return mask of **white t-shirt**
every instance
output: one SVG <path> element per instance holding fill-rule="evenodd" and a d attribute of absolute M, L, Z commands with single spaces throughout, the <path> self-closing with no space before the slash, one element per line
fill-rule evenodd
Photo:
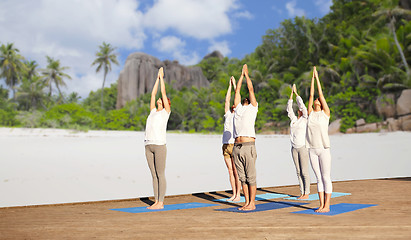
<path fill-rule="evenodd" d="M 158 112 L 156 108 L 153 108 L 148 116 L 146 124 L 145 139 L 144 138 L 145 145 L 162 145 L 166 144 L 166 133 L 167 123 L 171 112 L 169 113 L 163 108 L 160 112 L 159 110 Z"/>
<path fill-rule="evenodd" d="M 291 143 L 294 148 L 300 148 L 305 146 L 306 144 L 306 134 L 307 124 L 308 118 L 307 109 L 303 102 L 302 98 L 298 95 L 296 98 L 299 109 L 303 114 L 298 120 L 298 118 L 295 114 L 292 107 L 293 101 L 292 99 L 289 99 L 287 104 L 287 108 L 288 116 L 289 117 L 291 121 L 290 126 L 290 139 Z"/>
<path fill-rule="evenodd" d="M 234 138 L 242 136 L 255 138 L 256 137 L 255 132 L 255 122 L 258 110 L 258 102 L 256 107 L 251 104 L 244 106 L 240 103 L 239 103 L 235 110 L 234 119 Z"/>
<path fill-rule="evenodd" d="M 308 118 L 306 140 L 306 147 L 309 148 L 330 148 L 330 141 L 329 137 L 328 132 L 329 119 L 330 117 L 326 115 L 324 111 L 317 111 L 319 112 L 312 111 L 309 116 Z"/>
<path fill-rule="evenodd" d="M 225 144 L 234 144 L 235 138 L 234 140 L 233 131 L 233 124 L 234 112 L 232 113 L 231 111 L 227 111 L 224 116 L 225 118 L 224 127 L 224 131 L 222 139 L 222 143 Z"/>

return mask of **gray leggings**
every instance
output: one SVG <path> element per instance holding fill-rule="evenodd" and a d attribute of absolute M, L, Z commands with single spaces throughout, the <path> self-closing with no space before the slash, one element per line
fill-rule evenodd
<path fill-rule="evenodd" d="M 166 154 L 167 150 L 166 145 L 145 145 L 145 152 L 147 160 L 148 165 L 150 169 L 152 177 L 154 194 L 155 200 L 163 202 L 164 200 L 166 189 L 165 167 L 166 165 Z"/>
<path fill-rule="evenodd" d="M 296 169 L 297 177 L 298 177 L 301 195 L 308 194 L 310 193 L 310 185 L 309 164 L 309 156 L 308 151 L 306 147 L 296 148 L 292 147 L 291 151 L 294 162 Z"/>

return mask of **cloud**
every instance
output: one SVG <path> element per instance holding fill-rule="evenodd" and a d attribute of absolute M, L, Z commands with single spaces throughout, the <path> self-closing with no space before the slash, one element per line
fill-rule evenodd
<path fill-rule="evenodd" d="M 240 12 L 236 12 L 232 15 L 237 18 L 242 18 L 249 19 L 249 20 L 254 18 L 254 16 L 249 12 L 245 10 L 245 11 Z"/>
<path fill-rule="evenodd" d="M 210 44 L 209 49 L 216 49 L 226 55 L 231 53 L 228 41 L 215 41 L 216 38 L 232 33 L 233 29 L 232 22 L 236 19 L 252 19 L 252 14 L 242 8 L 238 0 L 156 0 L 149 4 L 138 0 L 66 0 L 62 1 L 48 0 L 0 0 L 0 31 L 1 35 L 0 44 L 13 43 L 28 60 L 36 60 L 41 68 L 46 68 L 46 55 L 59 60 L 62 66 L 70 67 L 65 73 L 69 73 L 73 80 L 67 80 L 67 87 L 63 91 L 69 93 L 76 90 L 84 99 L 91 90 L 95 90 L 101 87 L 102 79 L 101 73 L 95 74 L 95 66 L 91 66 L 99 46 L 103 41 L 109 43 L 123 54 L 133 51 L 144 51 L 144 46 L 146 39 L 153 39 L 152 45 L 160 52 L 172 57 L 186 65 L 193 65 L 200 61 L 199 50 L 188 49 L 189 42 L 194 42 L 204 50 L 204 44 Z M 122 66 L 114 65 L 112 70 L 107 77 L 107 87 L 111 83 L 116 81 Z M 125 56 L 119 55 L 119 62 L 123 63 Z"/>
<path fill-rule="evenodd" d="M 295 0 L 288 2 L 286 5 L 286 7 L 289 17 L 302 16 L 306 15 L 305 11 L 303 9 L 297 8 L 296 7 L 296 0 Z"/>
<path fill-rule="evenodd" d="M 39 1 L 25 0 L 20 1 L 8 0 L 1 0 L 0 5 L 0 30 L 2 43 L 13 42 L 15 47 L 19 49 L 22 55 L 31 60 L 36 60 L 42 68 L 46 67 L 46 55 L 60 60 L 62 66 L 69 66 L 70 75 L 73 79 L 69 85 L 69 92 L 76 88 L 73 84 L 85 87 L 98 85 L 97 84 L 86 82 L 83 76 L 88 76 L 91 82 L 98 81 L 88 75 L 95 69 L 90 66 L 94 59 L 99 45 L 104 41 L 120 48 L 129 49 L 141 49 L 146 37 L 142 24 L 143 13 L 138 10 L 138 3 L 133 0 L 90 0 L 84 1 L 80 0 L 64 1 L 43 0 Z M 112 71 L 119 71 L 119 67 L 114 67 Z"/>
<path fill-rule="evenodd" d="M 158 51 L 163 52 L 172 52 L 182 48 L 187 44 L 179 38 L 174 36 L 166 36 L 162 38 L 157 42 L 154 42 L 154 47 L 157 48 Z"/>
<path fill-rule="evenodd" d="M 211 45 L 208 49 L 208 51 L 209 53 L 214 51 L 217 50 L 221 52 L 224 56 L 228 56 L 231 52 L 228 42 L 226 41 L 216 42 L 218 41 L 212 41 Z"/>
<path fill-rule="evenodd" d="M 197 39 L 212 39 L 221 35 L 231 33 L 232 27 L 229 17 L 227 13 L 231 10 L 237 9 L 236 2 L 235 0 L 213 0 L 203 1 L 181 0 L 160 0 L 155 2 L 154 6 L 147 11 L 144 15 L 144 25 L 155 30 L 163 32 L 169 29 L 173 29 L 183 36 L 188 36 Z"/>
<path fill-rule="evenodd" d="M 200 60 L 200 58 L 196 52 L 188 52 L 185 48 L 186 43 L 179 38 L 175 36 L 165 36 L 156 41 L 153 42 L 153 47 L 154 47 L 160 52 L 171 53 L 172 56 L 182 64 L 185 65 L 192 65 L 197 64 Z"/>
<path fill-rule="evenodd" d="M 332 0 L 315 0 L 314 3 L 315 5 L 319 7 L 320 12 L 324 14 L 328 13 L 330 10 L 331 5 L 332 7 Z"/>

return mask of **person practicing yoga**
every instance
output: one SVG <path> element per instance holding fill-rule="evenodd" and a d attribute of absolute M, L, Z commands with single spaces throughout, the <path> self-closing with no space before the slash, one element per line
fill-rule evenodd
<path fill-rule="evenodd" d="M 328 128 L 330 116 L 330 110 L 327 104 L 322 91 L 321 84 L 318 77 L 318 73 L 315 66 L 314 66 L 308 106 L 308 118 L 306 140 L 306 145 L 309 150 L 309 154 L 312 167 L 317 179 L 317 186 L 320 204 L 320 205 L 316 212 L 330 212 L 330 204 L 332 192 L 331 169 L 331 164 L 330 141 L 328 133 Z M 319 97 L 314 102 L 314 77 L 316 80 Z"/>
<path fill-rule="evenodd" d="M 167 123 L 171 112 L 170 107 L 171 102 L 169 98 L 167 98 L 165 86 L 163 78 L 164 76 L 163 68 L 161 67 L 158 72 L 157 78 L 154 85 L 151 95 L 150 108 L 150 113 L 147 119 L 146 125 L 145 138 L 144 140 L 145 144 L 145 153 L 150 171 L 152 176 L 155 203 L 147 208 L 150 209 L 164 209 L 164 200 L 166 189 L 166 180 L 165 176 L 166 156 L 167 151 L 166 144 L 166 133 Z M 155 105 L 156 99 L 155 101 L 159 83 L 160 82 L 161 93 L 162 97 L 157 100 L 157 109 Z"/>
<path fill-rule="evenodd" d="M 235 141 L 233 151 L 234 160 L 238 175 L 242 186 L 245 199 L 245 203 L 239 210 L 249 211 L 255 209 L 256 185 L 256 167 L 255 165 L 257 157 L 255 142 L 256 135 L 254 126 L 258 110 L 258 104 L 255 96 L 251 79 L 249 78 L 247 65 L 244 63 L 241 76 L 237 84 L 237 87 L 235 91 L 234 105 L 235 109 L 234 116 L 234 135 Z M 241 104 L 240 92 L 244 75 L 246 77 L 246 81 L 249 93 L 249 98 L 244 98 Z"/>
<path fill-rule="evenodd" d="M 309 199 L 310 187 L 309 164 L 309 156 L 305 141 L 308 115 L 306 106 L 304 104 L 302 98 L 298 95 L 295 83 L 293 84 L 291 93 L 287 105 L 287 109 L 288 116 L 291 121 L 290 126 L 290 130 L 291 152 L 292 156 L 295 166 L 300 188 L 300 195 L 298 199 Z M 295 114 L 293 110 L 293 94 L 295 94 L 298 107 L 298 118 Z"/>
<path fill-rule="evenodd" d="M 234 159 L 232 154 L 235 140 L 233 134 L 234 105 L 230 108 L 230 104 L 231 92 L 232 86 L 235 91 L 235 80 L 233 76 L 230 79 L 225 101 L 224 130 L 222 140 L 223 145 L 222 148 L 224 158 L 229 174 L 229 179 L 232 189 L 233 195 L 226 201 L 240 201 L 240 195 L 241 185 L 238 176 L 236 168 L 234 163 Z"/>

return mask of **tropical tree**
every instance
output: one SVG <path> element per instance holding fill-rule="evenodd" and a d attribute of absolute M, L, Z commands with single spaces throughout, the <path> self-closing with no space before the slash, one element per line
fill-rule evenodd
<path fill-rule="evenodd" d="M 114 54 L 115 48 L 110 45 L 110 44 L 103 42 L 99 47 L 100 51 L 96 53 L 96 58 L 92 64 L 92 66 L 97 65 L 96 72 L 97 73 L 101 71 L 103 68 L 104 72 L 104 75 L 103 82 L 101 90 L 101 109 L 104 109 L 104 87 L 106 79 L 107 73 L 111 71 L 112 69 L 112 63 L 117 65 L 119 64 L 117 60 L 117 55 L 115 52 Z"/>
<path fill-rule="evenodd" d="M 20 82 L 21 78 L 21 73 L 24 67 L 22 60 L 25 58 L 19 54 L 18 55 L 19 50 L 13 46 L 13 43 L 9 43 L 5 45 L 3 43 L 0 47 L 0 78 L 5 78 L 6 85 L 13 91 L 13 99 L 16 100 L 15 91 L 15 86 Z"/>
<path fill-rule="evenodd" d="M 64 98 L 62 93 L 60 89 L 60 86 L 66 86 L 66 83 L 64 82 L 64 78 L 71 79 L 71 77 L 67 74 L 63 72 L 68 69 L 70 68 L 68 67 L 64 67 L 60 66 L 60 61 L 52 58 L 48 56 L 46 56 L 48 65 L 46 69 L 43 69 L 42 74 L 43 75 L 46 82 L 46 84 L 49 88 L 49 96 L 51 96 L 52 92 L 52 85 L 54 84 L 58 90 L 59 94 L 59 98 L 63 100 L 64 102 Z"/>
<path fill-rule="evenodd" d="M 408 76 L 411 76 L 411 74 L 407 61 L 405 57 L 404 52 L 398 40 L 396 30 L 396 26 L 397 18 L 402 18 L 411 17 L 411 11 L 406 9 L 400 8 L 398 5 L 398 0 L 385 0 L 387 1 L 382 1 L 381 5 L 380 10 L 377 11 L 372 15 L 378 18 L 377 21 L 380 21 L 381 19 L 385 19 L 389 21 L 388 26 L 393 37 L 396 46 L 399 52 L 405 69 Z"/>
<path fill-rule="evenodd" d="M 46 94 L 45 94 L 44 90 L 46 87 L 46 82 L 40 76 L 36 75 L 35 75 L 30 78 L 31 79 L 25 78 L 24 79 L 23 77 L 21 86 L 18 87 L 17 96 L 17 100 L 19 101 L 19 105 L 28 110 L 32 108 L 32 109 L 36 110 L 39 106 L 43 106 L 43 108 L 45 108 L 43 102 L 46 98 Z"/>

